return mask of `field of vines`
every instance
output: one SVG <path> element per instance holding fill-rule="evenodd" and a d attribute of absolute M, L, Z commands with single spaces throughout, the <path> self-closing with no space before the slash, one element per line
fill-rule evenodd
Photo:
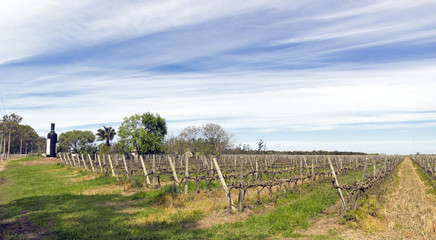
<path fill-rule="evenodd" d="M 193 156 L 189 152 L 180 156 L 158 155 L 144 155 L 127 157 L 122 155 L 85 155 L 66 153 L 59 153 L 62 163 L 69 166 L 86 169 L 94 173 L 112 176 L 121 181 L 127 181 L 151 188 L 159 188 L 166 185 L 173 184 L 177 187 L 177 191 L 181 193 L 190 194 L 202 191 L 210 191 L 218 187 L 222 188 L 228 202 L 229 210 L 237 210 L 242 211 L 246 206 L 246 199 L 248 195 L 253 196 L 260 202 L 262 193 L 270 197 L 283 195 L 295 188 L 327 179 L 332 181 L 333 185 L 337 190 L 345 210 L 356 208 L 360 197 L 365 194 L 366 190 L 388 175 L 403 158 L 402 156 L 387 156 L 371 155 L 353 156 L 341 155 L 317 156 L 309 155 L 305 156 L 295 155 L 225 155 L 217 157 L 213 156 Z M 362 171 L 361 179 L 350 185 L 341 185 L 337 179 L 337 175 L 347 174 L 352 171 Z M 434 158 L 431 164 L 434 168 Z M 231 194 L 236 191 L 237 195 Z"/>
<path fill-rule="evenodd" d="M 413 158 L 414 162 L 418 164 L 426 173 L 434 179 L 436 179 L 436 156 L 434 155 L 415 155 L 417 156 L 413 156 Z"/>

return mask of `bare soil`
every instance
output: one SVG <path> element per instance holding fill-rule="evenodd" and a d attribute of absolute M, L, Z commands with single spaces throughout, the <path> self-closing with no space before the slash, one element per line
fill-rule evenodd
<path fill-rule="evenodd" d="M 0 172 L 5 170 L 6 166 L 10 160 L 2 160 L 4 161 L 0 161 Z"/>
<path fill-rule="evenodd" d="M 0 239 L 7 239 L 5 238 L 12 239 L 16 238 L 23 239 L 21 238 L 37 240 L 42 239 L 50 233 L 46 229 L 40 228 L 36 226 L 29 221 L 26 216 L 24 216 L 17 219 L 7 219 L 0 222 Z"/>
<path fill-rule="evenodd" d="M 341 223 L 342 215 L 337 213 L 341 207 L 340 202 L 326 210 L 322 216 L 314 220 L 313 224 L 305 231 L 300 232 L 310 239 L 318 235 L 331 236 L 332 238 L 353 239 L 436 239 L 436 197 L 427 193 L 428 188 L 421 180 L 417 174 L 410 159 L 406 158 L 399 166 L 399 186 L 390 195 L 386 196 L 387 203 L 382 206 L 382 216 L 369 219 L 376 227 L 375 232 L 371 232 L 365 231 L 359 228 L 355 229 Z"/>

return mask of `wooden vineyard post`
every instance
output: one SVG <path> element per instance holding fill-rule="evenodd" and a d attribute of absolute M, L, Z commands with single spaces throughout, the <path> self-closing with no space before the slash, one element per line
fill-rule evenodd
<path fill-rule="evenodd" d="M 168 156 L 168 158 L 171 170 L 172 170 L 173 176 L 174 179 L 177 184 L 178 188 L 179 188 L 179 192 L 181 192 L 179 178 L 178 180 L 177 173 L 175 167 L 175 163 L 176 165 L 175 161 L 174 164 L 170 156 Z"/>
<path fill-rule="evenodd" d="M 90 154 L 88 154 L 88 159 L 90 163 L 92 170 L 92 172 L 96 172 L 95 171 L 92 161 Z"/>
<path fill-rule="evenodd" d="M 328 156 L 328 161 L 332 174 L 333 178 L 334 176 L 334 183 L 336 188 L 336 186 L 338 187 L 340 186 L 338 181 L 337 178 L 337 177 L 334 170 L 333 165 L 329 157 Z M 345 201 L 343 197 L 342 192 L 340 188 L 337 188 L 337 191 L 342 203 L 344 211 L 345 210 L 347 210 L 347 205 L 346 207 Z"/>
<path fill-rule="evenodd" d="M 124 154 L 122 157 L 126 173 L 128 179 L 130 179 L 130 176 L 128 168 Z"/>
<path fill-rule="evenodd" d="M 66 156 L 69 162 L 70 162 L 70 166 L 74 166 L 74 164 L 73 160 L 70 159 L 69 154 L 66 154 Z"/>
<path fill-rule="evenodd" d="M 60 153 L 59 155 L 61 159 L 61 160 L 65 165 L 69 165 L 65 156 L 65 154 Z"/>
<path fill-rule="evenodd" d="M 156 161 L 155 156 L 153 153 L 152 166 L 153 176 L 152 183 L 152 187 L 155 188 L 156 176 Z"/>
<path fill-rule="evenodd" d="M 80 168 L 81 167 L 80 162 L 78 158 L 78 154 L 73 155 L 72 153 L 71 156 L 71 157 L 74 162 L 75 166 Z"/>
<path fill-rule="evenodd" d="M 67 164 L 66 163 L 63 158 L 62 154 L 59 154 L 59 159 L 60 157 L 61 163 Z"/>
<path fill-rule="evenodd" d="M 80 159 L 79 158 L 79 154 L 75 154 L 75 158 L 72 154 L 72 157 L 73 159 L 76 158 L 77 162 L 77 167 L 81 168 Z"/>
<path fill-rule="evenodd" d="M 192 155 L 189 151 L 185 153 L 185 178 L 186 176 L 185 181 L 185 194 L 188 194 L 188 187 L 189 181 L 188 183 L 189 171 L 189 157 L 193 156 Z"/>
<path fill-rule="evenodd" d="M 307 173 L 308 175 L 309 173 L 309 168 L 307 164 L 306 158 L 307 157 L 303 156 L 305 166 Z"/>
<path fill-rule="evenodd" d="M 142 155 L 140 155 L 140 159 L 141 163 L 144 173 L 144 174 L 146 178 L 146 182 L 147 186 L 150 186 L 150 182 L 146 167 L 144 163 L 144 161 Z"/>
<path fill-rule="evenodd" d="M 255 178 L 257 181 L 259 177 L 258 162 L 256 157 L 256 163 L 255 161 L 256 166 L 255 164 L 256 169 Z"/>
<path fill-rule="evenodd" d="M 216 158 L 213 158 L 212 160 L 214 164 L 218 175 L 220 180 L 220 182 L 225 192 L 227 198 L 229 202 L 230 211 L 235 211 L 236 209 L 231 198 L 230 193 L 228 189 L 225 181 L 223 177 L 218 164 Z"/>
<path fill-rule="evenodd" d="M 65 153 L 64 155 L 68 162 L 70 166 L 72 166 L 72 162 L 70 160 L 68 153 Z"/>
<path fill-rule="evenodd" d="M 314 163 L 312 158 L 311 172 L 312 178 L 312 182 L 316 181 L 315 180 L 314 169 Z"/>
<path fill-rule="evenodd" d="M 365 158 L 364 168 L 362 172 L 362 173 L 361 181 L 362 183 L 365 178 L 366 173 L 367 169 L 367 166 L 368 158 Z"/>
<path fill-rule="evenodd" d="M 103 168 L 101 162 L 100 155 L 97 155 L 97 157 L 100 168 L 101 173 L 103 173 Z"/>
<path fill-rule="evenodd" d="M 302 171 L 302 160 L 300 157 L 300 178 L 302 186 L 302 190 L 304 187 L 304 183 Z"/>
<path fill-rule="evenodd" d="M 67 161 L 64 154 L 60 153 L 59 155 L 62 163 L 65 163 L 63 164 L 68 165 Z"/>
<path fill-rule="evenodd" d="M 241 156 L 240 161 L 240 172 L 239 187 L 239 195 L 238 208 L 239 212 L 242 212 L 243 208 L 243 188 L 242 190 L 243 184 L 243 159 Z"/>
<path fill-rule="evenodd" d="M 83 164 L 85 168 L 85 169 L 89 169 L 88 168 L 84 159 L 83 154 L 79 157 L 81 157 Z"/>
<path fill-rule="evenodd" d="M 376 162 L 374 157 L 373 159 L 373 173 L 374 179 L 376 176 Z"/>
<path fill-rule="evenodd" d="M 113 166 L 110 155 L 108 155 L 108 160 L 110 164 L 112 175 L 114 178 L 115 176 L 115 174 Z"/>

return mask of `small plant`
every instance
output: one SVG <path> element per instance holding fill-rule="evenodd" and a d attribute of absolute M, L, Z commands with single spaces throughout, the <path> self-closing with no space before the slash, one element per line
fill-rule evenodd
<path fill-rule="evenodd" d="M 142 179 L 136 178 L 132 181 L 132 188 L 142 188 L 144 185 L 142 181 L 140 180 Z"/>

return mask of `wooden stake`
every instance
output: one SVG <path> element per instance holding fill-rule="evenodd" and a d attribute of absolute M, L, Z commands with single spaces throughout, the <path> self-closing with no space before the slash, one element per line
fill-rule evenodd
<path fill-rule="evenodd" d="M 150 186 L 150 182 L 146 167 L 144 163 L 144 161 L 142 155 L 140 155 L 140 160 L 143 168 L 144 174 L 146 178 L 147 187 L 148 186 Z"/>
<path fill-rule="evenodd" d="M 110 155 L 108 155 L 108 160 L 110 164 L 112 175 L 114 178 L 115 176 L 115 174 L 113 166 Z"/>
<path fill-rule="evenodd" d="M 177 175 L 174 164 L 173 163 L 171 157 L 168 156 L 168 160 L 169 160 L 170 167 L 172 171 L 174 179 L 178 185 L 180 183 L 178 178 Z"/>
<path fill-rule="evenodd" d="M 240 161 L 240 172 L 239 187 L 240 185 L 239 191 L 239 195 L 238 208 L 239 212 L 242 212 L 243 208 L 243 188 L 242 190 L 243 182 L 243 159 L 241 156 Z"/>
<path fill-rule="evenodd" d="M 154 188 L 155 188 L 156 176 L 156 163 L 155 165 L 156 161 L 154 153 L 153 155 L 152 167 L 153 169 L 152 168 L 153 173 L 152 186 Z"/>
<path fill-rule="evenodd" d="M 230 209 L 231 211 L 235 211 L 236 209 L 230 196 L 230 194 L 225 181 L 223 177 L 218 164 L 216 158 L 213 158 L 212 160 L 215 166 L 215 168 L 217 171 L 220 181 L 221 184 L 225 192 L 227 198 L 230 204 Z"/>
<path fill-rule="evenodd" d="M 329 157 L 328 156 L 328 161 L 332 174 L 334 178 L 334 182 L 335 186 L 340 186 L 335 172 L 333 166 L 333 165 Z M 341 200 L 342 205 L 344 210 L 347 210 L 347 205 L 346 207 L 345 201 L 343 197 L 342 192 L 340 188 L 337 188 L 338 194 Z"/>
<path fill-rule="evenodd" d="M 95 171 L 92 161 L 90 154 L 88 154 L 88 159 L 90 163 L 92 170 L 92 172 L 96 172 Z"/>
<path fill-rule="evenodd" d="M 124 154 L 122 157 L 125 168 L 126 173 L 128 178 L 130 179 L 130 176 L 128 168 Z"/>
<path fill-rule="evenodd" d="M 97 155 L 97 157 L 100 168 L 101 173 L 103 173 L 103 168 L 101 162 L 100 155 Z"/>
<path fill-rule="evenodd" d="M 186 177 L 189 177 L 189 157 L 193 155 L 189 152 L 186 152 L 184 158 L 185 156 L 185 178 L 186 176 L 185 183 L 185 194 L 188 194 L 188 178 Z"/>
<path fill-rule="evenodd" d="M 376 165 L 375 158 L 373 158 L 373 173 L 374 179 L 376 176 Z"/>
<path fill-rule="evenodd" d="M 89 169 L 88 168 L 84 159 L 83 154 L 79 157 L 81 157 L 83 164 L 85 168 L 85 169 Z"/>

